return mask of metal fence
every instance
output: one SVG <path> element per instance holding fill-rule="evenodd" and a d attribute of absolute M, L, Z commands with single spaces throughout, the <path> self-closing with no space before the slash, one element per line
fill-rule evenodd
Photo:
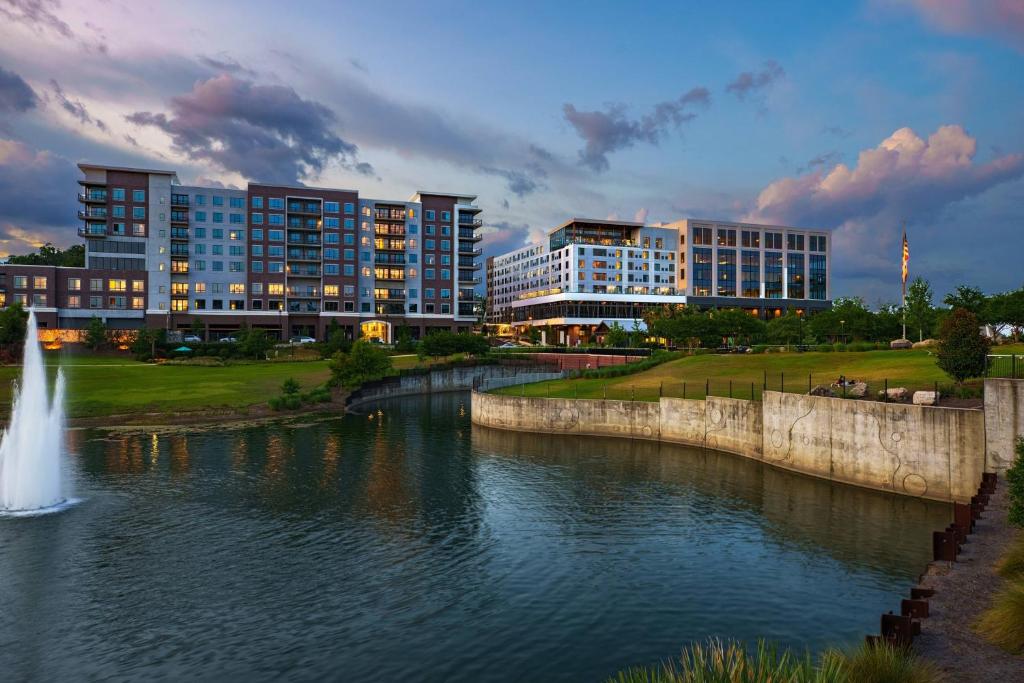
<path fill-rule="evenodd" d="M 1024 379 L 1024 356 L 1013 354 L 993 354 L 986 357 L 986 377 L 999 378 L 1020 379 Z"/>

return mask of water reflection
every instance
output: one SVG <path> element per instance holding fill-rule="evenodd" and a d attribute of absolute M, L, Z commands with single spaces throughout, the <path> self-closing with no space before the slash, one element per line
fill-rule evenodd
<path fill-rule="evenodd" d="M 132 435 L 74 432 L 69 440 L 79 463 L 76 487 L 87 501 L 66 515 L 0 523 L 0 667 L 5 679 L 155 678 L 268 680 L 272 678 L 470 681 L 503 680 L 598 680 L 622 666 L 670 657 L 685 643 L 710 636 L 769 637 L 803 648 L 857 642 L 894 603 L 927 560 L 929 532 L 945 524 L 946 508 L 804 478 L 729 455 L 639 441 L 527 435 L 473 427 L 464 395 L 456 394 L 383 403 L 366 414 L 307 425 Z"/>

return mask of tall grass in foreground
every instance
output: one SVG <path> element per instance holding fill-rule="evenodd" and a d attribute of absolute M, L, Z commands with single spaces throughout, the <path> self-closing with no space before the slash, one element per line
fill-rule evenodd
<path fill-rule="evenodd" d="M 874 647 L 864 646 L 849 655 L 834 649 L 827 651 L 815 662 L 809 655 L 799 656 L 763 641 L 759 642 L 755 651 L 750 654 L 743 644 L 732 641 L 711 640 L 704 644 L 696 644 L 684 650 L 678 661 L 666 663 L 657 667 L 638 667 L 619 672 L 608 683 L 935 683 L 942 680 L 937 670 L 908 651 L 883 645 Z"/>
<path fill-rule="evenodd" d="M 1018 579 L 1010 582 L 994 596 L 992 605 L 983 613 L 976 625 L 977 631 L 993 644 L 1013 654 L 1024 654 L 1024 579 Z"/>

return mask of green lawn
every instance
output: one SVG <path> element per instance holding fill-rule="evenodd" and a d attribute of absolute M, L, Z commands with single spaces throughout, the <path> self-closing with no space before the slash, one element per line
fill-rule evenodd
<path fill-rule="evenodd" d="M 882 389 L 887 378 L 889 387 L 903 386 L 911 390 L 932 389 L 936 382 L 941 385 L 950 383 L 949 378 L 936 366 L 934 357 L 924 350 L 862 352 L 700 355 L 674 360 L 638 374 L 609 378 L 557 380 L 507 388 L 497 391 L 508 395 L 624 399 L 655 401 L 660 395 L 677 397 L 704 399 L 706 382 L 710 384 L 710 394 L 727 397 L 731 391 L 733 397 L 759 399 L 766 380 L 768 389 L 778 391 L 784 384 L 784 391 L 806 393 L 809 385 L 830 384 L 842 374 L 849 378 L 868 382 L 871 392 Z"/>
<path fill-rule="evenodd" d="M 237 364 L 220 367 L 157 365 L 136 362 L 127 357 L 83 356 L 60 357 L 55 354 L 46 354 L 51 381 L 55 378 L 58 363 L 63 364 L 67 381 L 67 410 L 70 417 L 84 417 L 157 411 L 187 412 L 220 407 L 237 408 L 264 402 L 280 393 L 280 386 L 288 377 L 294 377 L 306 390 L 324 382 L 330 376 L 326 361 Z M 12 390 L 11 382 L 20 375 L 20 367 L 0 367 L 0 410 L 9 413 Z"/>

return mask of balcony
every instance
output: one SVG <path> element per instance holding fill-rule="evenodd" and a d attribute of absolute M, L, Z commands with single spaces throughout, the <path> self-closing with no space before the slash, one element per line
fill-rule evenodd
<path fill-rule="evenodd" d="M 376 253 L 374 259 L 374 263 L 389 265 L 406 265 L 406 258 L 405 254 L 384 254 Z"/>
<path fill-rule="evenodd" d="M 481 263 L 472 261 L 471 259 L 464 259 L 460 258 L 458 261 L 457 267 L 461 269 L 468 270 L 478 270 L 482 267 Z"/>
<path fill-rule="evenodd" d="M 459 217 L 458 225 L 462 227 L 470 227 L 474 229 L 482 227 L 482 220 L 469 217 L 467 214 L 461 213 L 460 212 Z"/>
<path fill-rule="evenodd" d="M 304 221 L 295 219 L 289 219 L 287 228 L 290 230 L 317 231 L 321 230 L 321 225 L 319 219 L 308 219 Z"/>
<path fill-rule="evenodd" d="M 89 208 L 78 211 L 78 218 L 84 220 L 106 220 L 108 217 L 108 213 L 106 209 L 90 208 Z"/>
<path fill-rule="evenodd" d="M 90 238 L 103 238 L 107 236 L 107 232 L 106 225 L 100 225 L 98 226 L 80 226 L 77 231 L 79 236 Z"/>
<path fill-rule="evenodd" d="M 375 224 L 375 235 L 382 237 L 404 237 L 406 234 L 406 230 L 404 225 L 391 225 Z"/>
<path fill-rule="evenodd" d="M 189 220 L 187 211 L 171 211 L 170 216 L 170 221 L 172 224 L 177 223 L 182 223 L 187 224 Z"/>
<path fill-rule="evenodd" d="M 188 228 L 175 227 L 171 229 L 170 240 L 189 240 L 189 233 Z"/>
<path fill-rule="evenodd" d="M 172 194 L 170 204 L 173 207 L 181 207 L 188 208 L 190 203 L 188 195 Z"/>
<path fill-rule="evenodd" d="M 460 240 L 458 250 L 459 256 L 466 255 L 475 257 L 482 255 L 482 248 L 474 248 L 471 244 L 467 244 L 463 241 Z"/>
<path fill-rule="evenodd" d="M 459 284 L 467 284 L 476 285 L 481 283 L 481 278 L 477 276 L 473 276 L 471 277 L 464 275 L 460 272 L 458 279 Z"/>
<path fill-rule="evenodd" d="M 293 278 L 319 278 L 321 274 L 320 268 L 315 266 L 292 266 L 290 263 L 287 268 L 287 276 Z"/>
<path fill-rule="evenodd" d="M 483 236 L 470 229 L 459 228 L 458 236 L 461 241 L 480 241 Z"/>
<path fill-rule="evenodd" d="M 291 261 L 313 261 L 318 262 L 321 260 L 319 251 L 314 250 L 288 249 L 288 259 Z"/>
<path fill-rule="evenodd" d="M 304 302 L 288 301 L 288 311 L 291 313 L 314 313 L 319 312 L 319 303 L 312 301 L 302 301 Z"/>
<path fill-rule="evenodd" d="M 78 194 L 78 201 L 85 203 L 106 203 L 108 194 L 106 190 L 91 190 Z"/>
<path fill-rule="evenodd" d="M 398 303 L 386 303 L 384 304 L 377 304 L 376 309 L 376 315 L 405 315 L 405 308 L 404 304 Z"/>

